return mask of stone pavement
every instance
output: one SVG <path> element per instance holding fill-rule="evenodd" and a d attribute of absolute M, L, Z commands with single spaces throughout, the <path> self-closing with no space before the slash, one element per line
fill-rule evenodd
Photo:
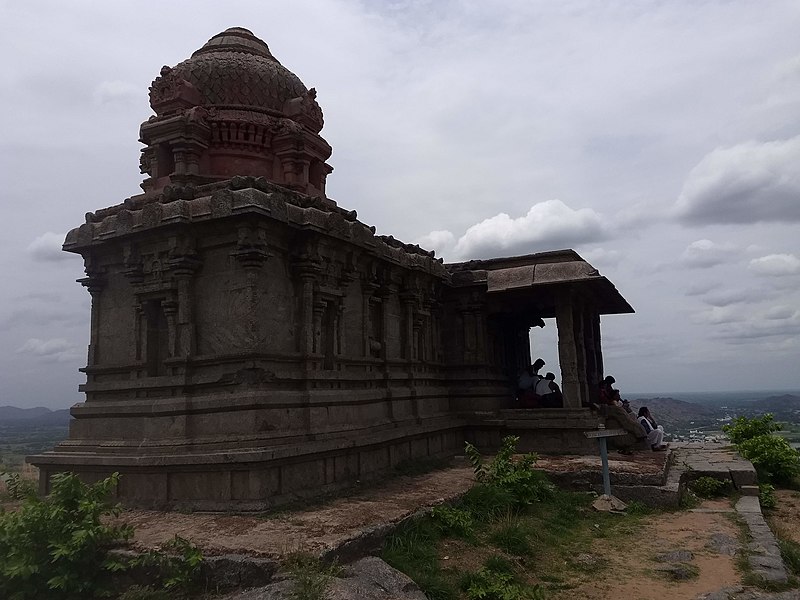
<path fill-rule="evenodd" d="M 771 583 L 785 583 L 788 577 L 776 539 L 763 517 L 758 496 L 758 483 L 756 471 L 752 463 L 739 456 L 732 447 L 718 444 L 700 443 L 678 443 L 671 445 L 674 456 L 674 470 L 673 479 L 678 472 L 681 480 L 686 482 L 702 477 L 711 477 L 731 483 L 737 491 L 743 494 L 735 507 L 736 514 L 747 526 L 750 536 L 748 547 L 749 562 L 754 574 Z M 797 592 L 793 592 L 796 598 L 800 597 Z M 718 596 L 725 600 L 727 596 Z"/>

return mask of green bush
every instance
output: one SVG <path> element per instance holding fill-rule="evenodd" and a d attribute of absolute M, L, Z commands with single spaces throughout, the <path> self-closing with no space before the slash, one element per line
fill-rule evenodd
<path fill-rule="evenodd" d="M 457 508 L 447 505 L 442 505 L 433 508 L 431 512 L 431 517 L 444 535 L 468 538 L 474 535 L 474 522 L 471 513 L 467 510 Z"/>
<path fill-rule="evenodd" d="M 775 493 L 775 489 L 773 485 L 767 483 L 759 484 L 759 498 L 762 508 L 771 509 L 775 508 L 777 505 L 777 499 Z"/>
<path fill-rule="evenodd" d="M 0 514 L 0 597 L 12 600 L 81 600 L 102 596 L 109 591 L 111 573 L 125 569 L 126 565 L 109 554 L 108 549 L 133 535 L 130 527 L 106 524 L 102 518 L 118 514 L 118 507 L 110 506 L 107 499 L 119 481 L 118 473 L 93 485 L 85 485 L 74 474 L 62 473 L 52 476 L 52 493 L 46 497 L 27 496 L 18 510 Z"/>
<path fill-rule="evenodd" d="M 800 453 L 791 447 L 789 443 L 785 438 L 774 436 L 770 434 L 764 434 L 744 441 L 738 444 L 737 447 L 741 455 L 752 462 L 763 479 L 776 482 L 787 483 L 800 474 Z"/>
<path fill-rule="evenodd" d="M 728 482 L 722 481 L 713 477 L 704 476 L 692 481 L 689 485 L 690 489 L 700 498 L 712 498 L 726 495 L 730 489 Z"/>
<path fill-rule="evenodd" d="M 731 424 L 725 425 L 722 428 L 732 443 L 738 445 L 748 440 L 761 436 L 770 434 L 781 429 L 781 425 L 775 422 L 772 414 L 766 414 L 760 417 L 751 418 L 743 417 L 738 417 L 733 420 Z"/>
<path fill-rule="evenodd" d="M 516 506 L 520 507 L 554 497 L 555 487 L 547 479 L 543 473 L 534 469 L 538 456 L 532 452 L 515 459 L 516 447 L 520 439 L 514 435 L 503 438 L 501 448 L 489 464 L 484 464 L 482 454 L 468 441 L 465 446 L 465 454 L 472 465 L 477 481 L 481 484 L 508 492 Z"/>

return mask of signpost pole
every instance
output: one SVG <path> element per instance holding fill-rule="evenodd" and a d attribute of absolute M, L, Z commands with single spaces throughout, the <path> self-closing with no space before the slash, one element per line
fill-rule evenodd
<path fill-rule="evenodd" d="M 600 448 L 604 493 L 607 496 L 611 496 L 610 473 L 608 459 L 607 442 L 607 438 L 603 437 L 598 438 Z"/>

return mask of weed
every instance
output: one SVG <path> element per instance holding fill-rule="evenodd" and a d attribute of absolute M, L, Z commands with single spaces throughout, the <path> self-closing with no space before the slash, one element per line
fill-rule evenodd
<path fill-rule="evenodd" d="M 471 538 L 474 534 L 474 522 L 471 513 L 466 510 L 446 505 L 442 505 L 433 508 L 431 512 L 431 517 L 444 535 L 451 535 L 456 537 Z"/>
<path fill-rule="evenodd" d="M 713 498 L 727 495 L 730 491 L 730 483 L 717 479 L 713 477 L 703 476 L 689 483 L 689 487 L 694 494 L 701 498 Z"/>
<path fill-rule="evenodd" d="M 340 568 L 336 565 L 327 565 L 314 556 L 304 553 L 296 553 L 288 556 L 283 565 L 288 572 L 294 584 L 289 596 L 290 600 L 324 600 L 326 596 L 326 591 L 331 578 L 340 574 Z"/>

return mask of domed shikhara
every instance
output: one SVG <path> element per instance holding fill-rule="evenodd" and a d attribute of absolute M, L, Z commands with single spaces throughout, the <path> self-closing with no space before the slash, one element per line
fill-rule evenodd
<path fill-rule="evenodd" d="M 141 171 L 149 176 L 141 185 L 146 193 L 158 192 L 169 184 L 187 185 L 207 183 L 240 175 L 262 176 L 271 181 L 311 195 L 324 195 L 326 177 L 332 169 L 325 163 L 332 150 L 319 133 L 323 126 L 322 112 L 316 101 L 316 91 L 307 89 L 300 79 L 282 65 L 272 54 L 267 44 L 243 28 L 232 28 L 214 36 L 188 59 L 173 67 L 164 66 L 150 88 L 150 103 L 156 115 L 141 125 L 141 141 L 148 146 L 142 151 Z"/>

